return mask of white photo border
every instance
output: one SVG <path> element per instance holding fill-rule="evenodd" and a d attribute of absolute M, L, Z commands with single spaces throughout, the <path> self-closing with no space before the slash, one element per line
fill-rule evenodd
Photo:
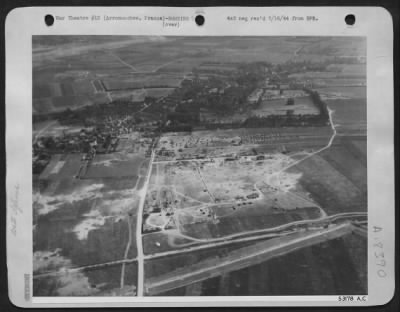
<path fill-rule="evenodd" d="M 394 191 L 393 52 L 393 30 L 391 14 L 379 7 L 213 7 L 202 8 L 162 7 L 28 7 L 11 10 L 6 19 L 6 147 L 7 173 L 6 181 L 7 193 L 7 258 L 10 300 L 16 305 L 22 307 L 50 307 L 129 306 L 133 307 L 150 306 L 341 306 L 379 305 L 387 303 L 394 296 L 394 237 L 395 230 Z M 368 197 L 368 296 L 366 301 L 352 302 L 338 302 L 338 296 L 289 296 L 258 297 L 251 296 L 233 297 L 31 297 L 32 284 L 27 285 L 26 280 L 32 282 L 32 179 L 31 143 L 32 134 L 32 35 L 104 35 L 183 36 L 362 36 L 367 38 L 367 87 Z M 64 16 L 73 15 L 102 16 L 139 15 L 166 16 L 170 15 L 190 16 L 190 22 L 181 23 L 180 28 L 163 28 L 162 23 L 150 21 L 103 21 L 56 21 L 52 27 L 45 26 L 44 15 L 50 14 Z M 262 24 L 234 22 L 226 20 L 229 15 L 250 16 L 292 15 L 315 16 L 319 19 L 312 23 L 279 22 Z M 357 23 L 353 26 L 344 24 L 344 17 L 350 13 L 355 14 Z M 200 13 L 205 16 L 206 23 L 200 27 L 195 24 L 193 17 Z M 378 261 L 377 253 L 384 253 L 385 265 Z"/>

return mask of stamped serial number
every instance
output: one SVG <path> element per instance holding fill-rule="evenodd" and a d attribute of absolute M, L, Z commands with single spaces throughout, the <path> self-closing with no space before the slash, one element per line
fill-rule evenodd
<path fill-rule="evenodd" d="M 339 296 L 338 299 L 339 302 L 366 302 L 367 300 L 367 296 L 355 296 L 348 295 L 344 296 Z"/>
<path fill-rule="evenodd" d="M 374 265 L 375 263 L 376 270 L 376 274 L 381 278 L 386 278 L 387 274 L 386 269 L 387 262 L 385 258 L 384 245 L 382 237 L 383 235 L 383 227 L 377 226 L 373 226 L 373 234 L 374 238 L 373 245 L 373 250 L 375 258 Z"/>

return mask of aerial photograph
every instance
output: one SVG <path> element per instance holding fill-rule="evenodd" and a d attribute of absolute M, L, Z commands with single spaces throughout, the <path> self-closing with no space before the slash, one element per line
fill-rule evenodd
<path fill-rule="evenodd" d="M 367 262 L 367 110 L 366 37 L 226 36 L 222 37 L 41 35 L 32 37 L 32 132 L 33 296 L 251 296 L 368 295 Z"/>

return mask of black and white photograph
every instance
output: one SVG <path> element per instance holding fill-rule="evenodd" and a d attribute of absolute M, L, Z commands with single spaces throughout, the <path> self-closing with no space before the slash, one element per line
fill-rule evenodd
<path fill-rule="evenodd" d="M 375 7 L 48 7 L 16 8 L 9 13 L 5 22 L 6 114 L 6 219 L 8 295 L 12 305 L 25 308 L 212 307 L 352 307 L 385 305 L 392 299 L 395 288 L 395 167 L 394 128 L 393 21 L 387 10 Z"/>
<path fill-rule="evenodd" d="M 291 296 L 368 295 L 368 274 L 367 87 L 367 39 L 360 36 L 161 36 L 81 35 L 33 35 L 32 40 L 32 178 L 33 297 L 128 296 Z"/>

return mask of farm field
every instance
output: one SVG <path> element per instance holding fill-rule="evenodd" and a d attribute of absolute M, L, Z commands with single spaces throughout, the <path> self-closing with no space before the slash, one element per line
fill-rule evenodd
<path fill-rule="evenodd" d="M 48 188 L 41 195 L 35 194 L 34 210 L 33 254 L 36 258 L 35 263 L 40 263 L 40 271 L 34 271 L 35 274 L 57 270 L 117 261 L 137 257 L 135 233 L 138 199 L 131 181 L 122 179 L 116 180 L 100 179 L 95 182 L 88 180 L 71 181 L 65 177 L 51 195 Z M 121 276 L 121 265 L 111 268 L 102 269 L 95 272 L 89 272 L 85 275 L 72 273 L 61 279 L 50 277 L 45 277 L 38 287 L 39 295 L 47 296 L 58 295 L 66 295 L 111 294 L 108 290 L 114 289 L 119 281 L 117 276 Z M 136 274 L 136 268 L 127 266 L 125 275 L 131 276 Z M 86 287 L 87 282 L 91 285 L 100 284 L 97 288 Z M 52 290 L 55 282 L 58 290 Z M 59 287 L 65 283 L 65 287 Z"/>
<path fill-rule="evenodd" d="M 309 38 L 289 37 L 285 39 L 270 37 L 266 38 L 250 37 L 215 38 L 205 37 L 201 38 L 163 37 L 98 36 L 98 38 L 73 36 L 66 38 L 45 39 L 36 35 L 33 40 L 33 79 L 35 83 L 33 87 L 34 113 L 39 114 L 55 111 L 62 111 L 67 108 L 76 109 L 86 105 L 108 103 L 109 99 L 104 90 L 94 81 L 101 80 L 112 90 L 121 90 L 129 88 L 136 88 L 164 86 L 177 87 L 185 74 L 191 72 L 193 68 L 203 63 L 218 62 L 268 62 L 275 64 L 293 59 L 300 61 L 310 60 L 317 61 L 335 56 L 350 55 L 358 56 L 364 43 L 362 38 Z M 341 78 L 353 75 L 363 75 L 362 69 L 354 65 L 350 71 L 339 64 L 333 68 Z M 181 48 L 181 43 L 185 44 L 185 49 Z"/>
<path fill-rule="evenodd" d="M 123 259 L 129 236 L 134 236 L 134 230 L 136 217 L 135 213 L 138 200 L 132 190 L 128 190 L 123 187 L 132 186 L 129 182 L 122 185 L 121 181 L 114 183 L 104 181 L 97 184 L 79 188 L 81 193 L 76 190 L 71 195 L 63 194 L 50 196 L 34 194 L 37 198 L 34 204 L 34 252 L 53 251 L 57 248 L 61 248 L 61 255 L 69 259 L 72 265 L 79 266 Z M 128 254 L 132 256 L 136 254 L 134 239 Z M 51 231 L 52 235 L 47 234 Z"/>
<path fill-rule="evenodd" d="M 366 87 L 364 86 L 334 86 L 331 85 L 326 87 L 320 88 L 316 88 L 315 90 L 320 94 L 322 98 L 327 98 L 325 99 L 329 102 L 328 103 L 332 100 L 336 100 L 333 98 L 335 96 L 339 98 L 350 99 L 366 99 Z"/>
<path fill-rule="evenodd" d="M 145 277 L 150 278 L 162 275 L 168 272 L 181 268 L 195 264 L 200 261 L 220 255 L 225 255 L 232 251 L 236 250 L 242 247 L 250 246 L 254 243 L 250 242 L 239 242 L 234 244 L 221 247 L 212 247 L 202 250 L 193 251 L 175 255 L 170 255 L 167 257 L 163 257 L 155 259 L 149 259 L 145 261 Z"/>
<path fill-rule="evenodd" d="M 100 154 L 96 156 L 89 166 L 85 175 L 84 176 L 85 179 L 109 178 L 122 178 L 131 177 L 135 184 L 139 176 L 139 170 L 141 166 L 145 161 L 144 157 L 133 154 L 117 153 L 112 154 Z"/>
<path fill-rule="evenodd" d="M 365 77 L 366 77 L 367 72 L 366 71 L 366 66 L 363 64 L 332 64 L 328 66 L 328 70 L 340 71 L 342 77 L 343 76 L 351 74 L 349 75 L 355 75 L 353 76 L 359 75 Z"/>
<path fill-rule="evenodd" d="M 37 178 L 40 186 L 34 194 L 34 203 L 33 212 L 34 216 L 33 247 L 34 256 L 41 259 L 42 271 L 51 271 L 55 269 L 53 260 L 47 255 L 56 253 L 60 259 L 59 268 L 77 267 L 135 258 L 137 254 L 136 245 L 136 217 L 139 200 L 138 192 L 142 186 L 138 186 L 140 177 L 145 173 L 148 162 L 144 157 L 121 150 L 111 158 L 107 155 L 97 155 L 93 161 L 87 176 L 82 179 L 75 178 L 81 164 L 81 158 L 80 154 L 60 155 L 54 155 L 46 170 Z M 91 294 L 105 295 L 109 290 L 116 294 L 123 292 L 132 293 L 133 289 L 114 290 L 117 280 L 113 285 L 110 279 L 103 277 L 107 281 L 97 282 L 104 286 L 90 290 Z M 85 290 L 79 290 L 79 286 L 87 282 L 87 278 L 79 273 L 76 278 L 79 279 L 77 286 L 67 286 L 66 295 L 75 295 Z M 54 281 L 46 277 L 42 283 L 49 283 L 49 287 L 40 286 L 40 295 L 51 295 Z M 112 276 L 121 275 L 120 265 L 115 268 L 107 268 Z M 102 268 L 97 275 L 89 276 L 89 281 L 94 281 L 105 274 Z M 126 266 L 126 276 L 136 274 L 136 268 Z M 75 277 L 69 276 L 65 283 Z M 129 150 L 129 144 L 124 146 Z M 58 291 L 64 291 L 62 287 Z"/>
<path fill-rule="evenodd" d="M 140 102 L 144 101 L 146 97 L 150 97 L 159 98 L 164 97 L 168 95 L 172 92 L 173 92 L 174 88 L 142 88 L 144 89 L 127 90 L 119 91 L 115 91 L 109 92 L 110 96 L 111 96 L 112 100 L 116 101 L 119 100 L 130 100 L 134 102 Z"/>
<path fill-rule="evenodd" d="M 174 88 L 178 87 L 180 83 L 183 78 L 181 75 L 161 74 L 158 75 L 152 74 L 148 75 L 138 75 L 128 76 L 114 77 L 102 80 L 107 92 L 110 91 L 130 89 L 155 88 L 163 88 L 167 87 Z"/>
<path fill-rule="evenodd" d="M 365 239 L 354 234 L 350 234 L 341 238 L 298 250 L 237 271 L 232 272 L 184 287 L 179 288 L 157 295 L 162 296 L 221 296 L 228 295 L 232 296 L 261 295 L 338 295 L 344 293 L 351 293 L 363 295 L 367 293 L 366 282 L 367 262 L 363 259 L 366 259 L 367 243 Z"/>
<path fill-rule="evenodd" d="M 353 79 L 360 78 L 358 79 L 364 78 L 365 82 L 366 72 L 366 66 L 363 64 L 333 64 L 328 66 L 328 71 L 310 71 L 302 73 L 291 74 L 289 77 L 299 79 L 324 79 L 322 80 L 329 79 L 336 79 L 340 81 L 342 79 Z"/>
<path fill-rule="evenodd" d="M 334 214 L 342 212 L 357 211 L 367 211 L 367 180 L 365 139 L 361 139 L 344 138 L 340 144 L 333 145 L 331 149 L 314 156 L 300 163 L 288 171 L 295 173 L 302 173 L 299 185 L 310 193 L 310 197 L 320 205 L 321 205 L 328 214 Z M 329 180 L 325 179 L 329 175 Z"/>
<path fill-rule="evenodd" d="M 257 116 L 282 115 L 286 115 L 288 110 L 292 111 L 295 115 L 307 115 L 305 114 L 315 115 L 319 113 L 319 111 L 315 105 L 314 105 L 309 97 L 299 97 L 294 99 L 294 105 L 286 105 L 288 99 L 270 100 L 265 100 L 261 102 L 260 106 L 259 106 L 251 111 L 251 114 Z"/>
<path fill-rule="evenodd" d="M 352 99 L 348 100 L 337 100 L 327 101 L 328 105 L 334 110 L 334 119 L 337 124 L 337 130 L 339 134 L 345 134 L 350 133 L 357 132 L 363 135 L 367 134 L 366 133 L 367 122 L 366 99 Z"/>
<path fill-rule="evenodd" d="M 84 95 L 86 94 L 67 96 L 61 96 L 46 98 L 33 99 L 33 112 L 39 114 L 45 114 L 51 112 L 61 112 L 67 109 L 71 109 L 72 110 L 82 108 L 87 105 L 108 103 L 110 101 L 106 93 L 97 93 L 92 96 Z"/>
<path fill-rule="evenodd" d="M 33 295 L 38 297 L 43 296 L 126 296 L 136 296 L 137 274 L 137 263 L 126 264 L 124 280 L 124 287 L 120 288 L 121 278 L 121 265 L 112 266 L 99 269 L 94 269 L 71 273 L 62 273 L 56 276 L 47 276 L 36 278 L 33 289 Z M 60 258 L 54 261 L 62 262 L 66 260 Z M 50 256 L 54 258 L 55 256 Z"/>
<path fill-rule="evenodd" d="M 293 211 L 277 213 L 269 213 L 262 210 L 262 207 L 259 207 L 258 216 L 257 214 L 242 216 L 244 215 L 218 217 L 219 222 L 218 224 L 208 223 L 199 223 L 191 224 L 185 223 L 181 230 L 185 237 L 192 237 L 198 239 L 205 239 L 224 237 L 231 235 L 235 235 L 240 233 L 244 233 L 271 228 L 290 223 L 295 221 L 316 219 L 321 217 L 319 209 L 315 207 L 301 208 L 296 209 Z"/>

